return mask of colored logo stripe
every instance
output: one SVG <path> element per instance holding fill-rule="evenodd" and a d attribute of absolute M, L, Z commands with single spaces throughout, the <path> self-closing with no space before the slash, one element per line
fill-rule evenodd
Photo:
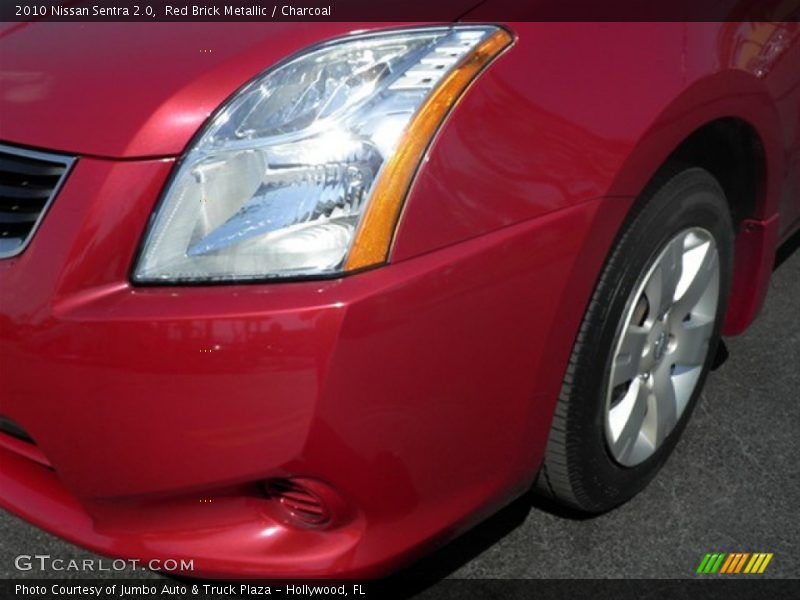
<path fill-rule="evenodd" d="M 763 574 L 774 553 L 706 553 L 696 571 L 699 574 L 714 574 L 718 572 L 721 574 L 737 574 L 741 573 L 750 574 Z"/>
<path fill-rule="evenodd" d="M 744 571 L 746 573 L 763 573 L 773 556 L 773 553 L 757 553 L 759 554 L 754 554 Z"/>
<path fill-rule="evenodd" d="M 732 553 L 733 554 L 728 554 L 727 558 L 723 564 L 721 570 L 720 568 L 720 573 L 729 573 L 732 565 L 735 561 L 737 555 Z"/>
<path fill-rule="evenodd" d="M 750 555 L 749 553 L 733 553 L 729 555 L 729 559 L 723 566 L 719 573 L 731 574 L 740 572 L 745 562 Z"/>
<path fill-rule="evenodd" d="M 712 553 L 714 554 L 707 553 L 697 570 L 697 573 L 711 574 L 716 573 L 725 557 L 725 553 Z"/>

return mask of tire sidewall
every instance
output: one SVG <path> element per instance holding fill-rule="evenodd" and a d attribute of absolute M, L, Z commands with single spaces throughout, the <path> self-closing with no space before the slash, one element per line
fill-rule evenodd
<path fill-rule="evenodd" d="M 700 395 L 715 355 L 730 289 L 732 269 L 733 231 L 728 208 L 723 191 L 710 175 L 701 169 L 689 169 L 673 178 L 633 215 L 626 225 L 607 263 L 603 285 L 598 286 L 594 299 L 600 311 L 592 316 L 587 337 L 588 348 L 593 349 L 594 359 L 581 360 L 576 371 L 575 384 L 590 401 L 570 406 L 577 414 L 569 415 L 571 434 L 583 443 L 569 445 L 569 460 L 582 465 L 578 481 L 572 481 L 576 495 L 581 501 L 602 509 L 628 499 L 645 487 L 670 455 L 688 421 Z M 701 227 L 710 232 L 715 241 L 719 255 L 719 305 L 706 359 L 691 398 L 673 430 L 651 457 L 636 466 L 626 467 L 617 463 L 611 455 L 606 441 L 605 424 L 606 392 L 616 343 L 635 290 L 643 277 L 669 241 L 682 231 L 693 227 Z"/>

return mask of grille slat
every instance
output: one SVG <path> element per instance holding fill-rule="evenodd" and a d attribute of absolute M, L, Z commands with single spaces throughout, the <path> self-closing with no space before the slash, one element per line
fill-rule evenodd
<path fill-rule="evenodd" d="M 21 185 L 13 186 L 0 184 L 0 197 L 26 200 L 29 199 L 47 199 L 52 192 L 52 186 L 46 186 L 46 187 L 31 185 L 25 182 Z"/>
<path fill-rule="evenodd" d="M 39 211 L 22 211 L 12 210 L 10 211 L 0 211 L 0 225 L 13 223 L 18 224 L 22 224 L 26 223 L 30 224 L 35 222 L 39 216 Z"/>
<path fill-rule="evenodd" d="M 46 162 L 32 161 L 29 158 L 16 156 L 2 151 L 2 155 L 0 155 L 0 172 L 38 176 L 51 176 L 60 177 L 63 173 L 64 169 L 64 165 L 60 163 L 50 164 Z"/>
<path fill-rule="evenodd" d="M 56 176 L 50 175 L 32 175 L 21 173 L 16 173 L 5 171 L 0 171 L 0 186 L 21 187 L 30 186 L 50 188 L 54 187 L 58 182 L 60 175 Z"/>
<path fill-rule="evenodd" d="M 15 256 L 24 250 L 38 227 L 48 208 L 67 175 L 73 162 L 73 158 L 0 145 L 0 258 Z"/>
<path fill-rule="evenodd" d="M 21 201 L 18 199 L 0 197 L 0 213 L 19 213 L 23 212 L 40 214 L 46 203 L 46 201 Z"/>
<path fill-rule="evenodd" d="M 5 215 L 0 215 L 0 238 L 6 239 L 6 243 L 10 249 L 12 242 L 21 239 L 27 235 L 31 228 L 31 223 L 4 222 L 3 219 Z"/>

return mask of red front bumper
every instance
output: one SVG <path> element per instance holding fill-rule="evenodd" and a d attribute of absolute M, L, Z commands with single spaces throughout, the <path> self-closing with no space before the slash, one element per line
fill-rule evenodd
<path fill-rule="evenodd" d="M 613 201 L 589 202 L 412 259 L 339 280 L 240 286 L 134 288 L 127 277 L 142 232 L 172 161 L 119 162 L 81 158 L 29 248 L 18 258 L 0 263 L 0 412 L 30 433 L 53 470 L 0 447 L 0 504 L 47 530 L 104 554 L 128 558 L 194 558 L 195 574 L 214 577 L 281 576 L 295 577 L 370 576 L 395 567 L 429 545 L 447 539 L 528 487 L 542 456 L 554 402 L 583 305 L 611 235 L 619 210 Z M 274 477 L 305 477 L 325 481 L 343 497 L 351 510 L 349 518 L 323 530 L 286 524 L 258 484 Z"/>

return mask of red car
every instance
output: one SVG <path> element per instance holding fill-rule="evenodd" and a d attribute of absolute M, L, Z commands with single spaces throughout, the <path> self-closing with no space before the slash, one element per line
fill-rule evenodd
<path fill-rule="evenodd" d="M 559 503 L 587 513 L 607 511 L 640 491 L 667 460 L 690 416 L 722 336 L 740 334 L 754 319 L 765 295 L 777 247 L 800 225 L 800 29 L 796 22 L 660 23 L 485 23 L 480 6 L 451 24 L 276 23 L 4 24 L 0 36 L 0 358 L 0 505 L 49 531 L 100 553 L 118 557 L 194 559 L 194 575 L 213 577 L 362 577 L 384 574 L 461 532 L 533 486 Z M 454 19 L 474 2 L 452 2 Z"/>

